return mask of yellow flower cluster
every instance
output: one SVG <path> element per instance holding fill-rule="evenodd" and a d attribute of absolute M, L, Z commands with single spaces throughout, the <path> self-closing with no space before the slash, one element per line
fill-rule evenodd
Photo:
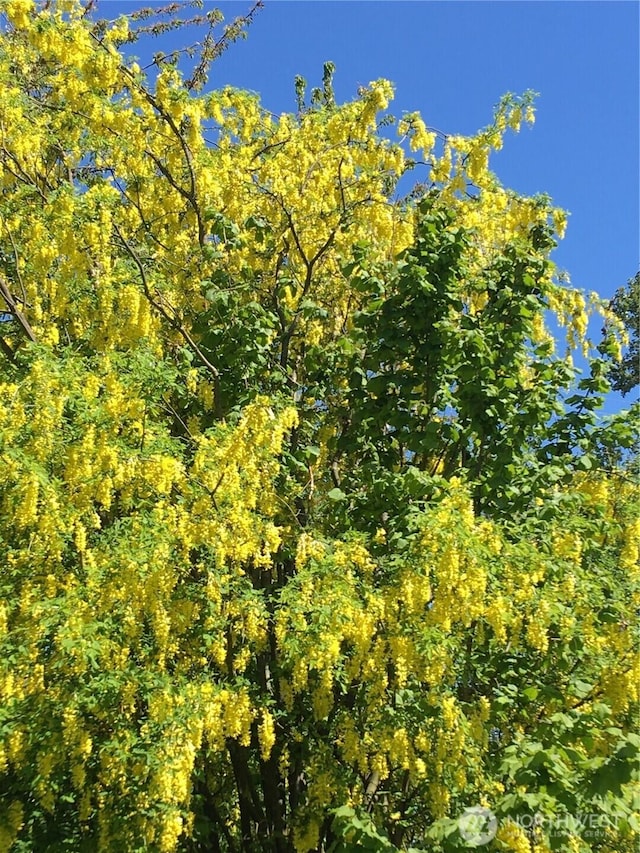
<path fill-rule="evenodd" d="M 635 578 L 640 578 L 640 518 L 635 518 L 629 524 L 625 525 L 623 537 L 623 546 L 620 555 L 620 564 L 621 568 Z"/>
<path fill-rule="evenodd" d="M 264 762 L 268 760 L 276 740 L 275 727 L 275 722 L 271 713 L 266 708 L 262 714 L 262 718 L 258 729 L 258 733 L 261 755 Z"/>
<path fill-rule="evenodd" d="M 514 853 L 531 853 L 531 845 L 524 830 L 517 823 L 508 820 L 501 822 L 496 834 L 496 839 L 500 845 L 500 849 Z"/>
<path fill-rule="evenodd" d="M 31 0 L 8 0 L 4 10 L 8 20 L 17 29 L 26 28 L 30 21 L 30 15 L 35 8 L 35 3 Z"/>

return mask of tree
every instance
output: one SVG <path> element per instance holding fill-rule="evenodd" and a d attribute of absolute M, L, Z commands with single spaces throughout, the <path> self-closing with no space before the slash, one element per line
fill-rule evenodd
<path fill-rule="evenodd" d="M 549 255 L 564 218 L 545 198 L 526 199 L 502 188 L 487 162 L 507 131 L 534 117 L 530 96 L 503 98 L 491 125 L 471 138 L 436 136 L 416 113 L 399 121 L 400 145 L 387 140 L 377 124 L 393 93 L 388 81 L 376 81 L 345 105 L 334 104 L 330 63 L 309 105 L 297 80 L 298 113 L 274 118 L 253 95 L 231 89 L 201 93 L 207 62 L 187 81 L 161 56 L 153 85 L 119 48 L 131 38 L 130 18 L 95 25 L 74 0 L 36 7 L 28 0 L 9 0 L 0 45 L 0 281 L 3 304 L 0 434 L 0 588 L 0 771 L 3 775 L 0 847 L 9 850 L 254 850 L 466 849 L 458 818 L 468 806 L 491 807 L 500 823 L 488 850 L 632 851 L 637 824 L 633 789 L 638 682 L 631 614 L 638 608 L 636 484 L 623 472 L 601 470 L 593 450 L 595 410 L 607 385 L 600 360 L 580 382 L 545 328 L 546 311 L 568 324 L 570 343 L 584 341 L 588 307 L 582 294 L 557 281 Z M 413 164 L 406 147 L 428 164 L 427 181 L 406 199 L 393 197 L 398 180 Z"/>
<path fill-rule="evenodd" d="M 617 290 L 609 305 L 609 309 L 617 320 L 621 323 L 627 332 L 629 343 L 627 352 L 620 359 L 610 355 L 610 375 L 613 389 L 621 392 L 623 397 L 640 384 L 640 271 L 634 277 L 628 281 L 626 286 Z"/>

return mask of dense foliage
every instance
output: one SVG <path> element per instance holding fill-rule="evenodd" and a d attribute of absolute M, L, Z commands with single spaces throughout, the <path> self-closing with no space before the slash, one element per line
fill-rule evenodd
<path fill-rule="evenodd" d="M 207 93 L 162 59 L 153 85 L 119 47 L 129 39 L 129 19 L 95 25 L 74 0 L 36 6 L 29 0 L 5 0 L 0 47 L 0 413 L 0 851 L 202 851 L 461 850 L 468 846 L 457 818 L 470 806 L 490 807 L 499 820 L 490 851 L 629 851 L 635 848 L 634 762 L 640 740 L 630 729 L 637 708 L 638 488 L 628 468 L 601 465 L 603 446 L 623 452 L 633 441 L 630 417 L 596 428 L 595 411 L 608 387 L 604 362 L 591 358 L 590 374 L 581 380 L 547 328 L 551 318 L 566 326 L 568 345 L 587 349 L 587 311 L 600 305 L 562 281 L 549 257 L 565 218 L 543 198 L 523 198 L 503 188 L 487 165 L 508 130 L 534 118 L 531 97 L 503 99 L 490 126 L 471 138 L 438 136 L 414 113 L 398 121 L 399 144 L 386 138 L 391 84 L 376 80 L 345 105 L 334 104 L 330 64 L 309 105 L 298 80 L 298 112 L 274 117 L 252 95 L 231 89 Z M 397 198 L 397 183 L 417 162 L 424 163 L 425 181 L 405 198 Z M 608 350 L 617 346 L 611 317 Z"/>
<path fill-rule="evenodd" d="M 609 305 L 610 310 L 623 324 L 628 334 L 628 348 L 623 354 L 621 359 L 611 358 L 610 373 L 613 389 L 621 392 L 624 396 L 640 385 L 640 271 L 634 277 L 627 282 L 626 286 L 618 289 Z"/>

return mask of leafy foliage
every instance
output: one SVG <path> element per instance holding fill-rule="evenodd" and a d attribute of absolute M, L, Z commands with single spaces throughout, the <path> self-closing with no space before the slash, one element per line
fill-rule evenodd
<path fill-rule="evenodd" d="M 503 98 L 490 125 L 473 137 L 439 137 L 414 113 L 398 121 L 399 144 L 382 135 L 392 85 L 375 80 L 349 104 L 334 103 L 331 63 L 307 104 L 304 81 L 296 80 L 297 114 L 274 117 L 245 91 L 201 91 L 217 42 L 206 41 L 202 66 L 185 82 L 175 64 L 159 56 L 154 84 L 120 50 L 133 38 L 130 18 L 92 24 L 83 5 L 67 0 L 37 6 L 28 0 L 6 0 L 0 44 L 0 394 L 0 546 L 3 556 L 0 607 L 0 848 L 4 850 L 306 851 L 466 849 L 458 818 L 468 806 L 491 807 L 500 822 L 488 851 L 632 851 L 637 830 L 633 714 L 637 713 L 638 487 L 620 457 L 635 442 L 629 415 L 602 426 L 594 414 L 607 387 L 605 363 L 593 357 L 589 375 L 579 380 L 545 325 L 549 314 L 567 326 L 569 344 L 585 346 L 589 308 L 606 309 L 560 281 L 549 257 L 565 219 L 546 199 L 523 199 L 500 185 L 487 163 L 508 130 L 534 118 L 531 96 Z M 427 180 L 405 199 L 393 195 L 401 177 L 415 166 L 410 151 L 427 164 Z M 568 819 L 586 813 L 604 820 L 595 836 Z"/>
<path fill-rule="evenodd" d="M 610 373 L 613 389 L 621 392 L 624 396 L 640 384 L 640 271 L 634 277 L 628 281 L 626 286 L 617 290 L 608 308 L 623 325 L 628 335 L 629 343 L 627 350 L 621 359 L 610 358 Z"/>

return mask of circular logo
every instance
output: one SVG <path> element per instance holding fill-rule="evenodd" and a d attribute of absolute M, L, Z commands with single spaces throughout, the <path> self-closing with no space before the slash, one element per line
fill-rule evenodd
<path fill-rule="evenodd" d="M 460 835 L 469 847 L 479 847 L 485 845 L 493 839 L 497 830 L 497 818 L 491 810 L 480 806 L 466 808 L 458 820 L 458 827 Z"/>

